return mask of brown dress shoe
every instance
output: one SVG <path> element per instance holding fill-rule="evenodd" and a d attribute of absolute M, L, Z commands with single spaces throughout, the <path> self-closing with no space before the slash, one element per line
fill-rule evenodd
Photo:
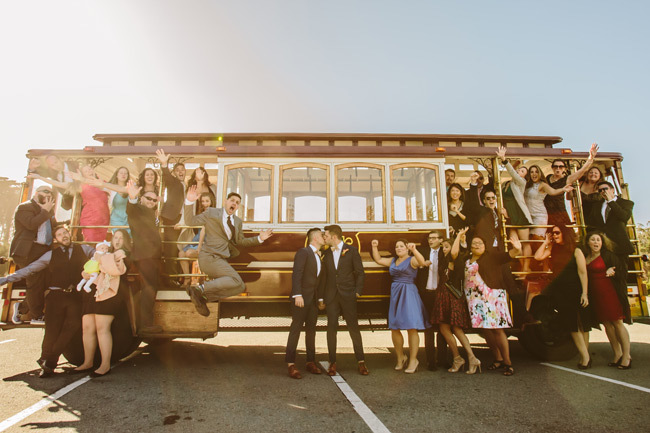
<path fill-rule="evenodd" d="M 306 370 L 311 373 L 314 374 L 321 374 L 322 372 L 320 368 L 313 362 L 307 362 L 306 365 Z"/>
<path fill-rule="evenodd" d="M 364 361 L 360 361 L 358 364 L 358 366 L 359 374 L 364 375 L 368 375 L 369 373 Z"/>
<path fill-rule="evenodd" d="M 292 365 L 288 366 L 288 373 L 289 377 L 296 379 L 301 379 L 302 377 L 300 373 L 295 366 L 296 365 Z"/>
<path fill-rule="evenodd" d="M 328 369 L 327 374 L 330 376 L 335 376 L 337 373 L 336 363 L 331 363 Z"/>

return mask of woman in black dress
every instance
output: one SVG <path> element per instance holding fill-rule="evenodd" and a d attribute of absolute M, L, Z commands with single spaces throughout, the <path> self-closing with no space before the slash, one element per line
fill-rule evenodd
<path fill-rule="evenodd" d="M 448 196 L 448 216 L 451 236 L 456 236 L 460 229 L 471 226 L 470 219 L 464 204 L 465 198 L 465 191 L 461 185 L 457 183 L 450 184 L 447 194 Z"/>
<path fill-rule="evenodd" d="M 545 240 L 535 253 L 535 259 L 539 261 L 545 260 L 550 257 L 551 270 L 553 274 L 553 280 L 545 290 L 545 294 L 550 298 L 552 307 L 558 312 L 558 322 L 561 329 L 569 331 L 580 355 L 579 369 L 588 369 L 591 365 L 591 360 L 589 354 L 589 332 L 592 327 L 597 327 L 588 301 L 588 277 L 585 257 L 581 249 L 576 247 L 574 231 L 563 225 L 555 225 L 547 235 Z"/>
<path fill-rule="evenodd" d="M 131 249 L 131 237 L 126 229 L 118 229 L 112 236 L 110 253 L 104 255 L 100 261 L 101 272 L 95 283 L 91 292 L 82 294 L 82 329 L 84 352 L 84 362 L 71 372 L 78 373 L 91 372 L 91 376 L 101 376 L 109 374 L 113 343 L 111 331 L 111 325 L 116 314 L 125 307 L 125 293 L 123 280 L 121 276 L 125 274 L 129 264 L 128 254 Z M 98 345 L 101 355 L 101 365 L 93 371 L 95 352 Z"/>

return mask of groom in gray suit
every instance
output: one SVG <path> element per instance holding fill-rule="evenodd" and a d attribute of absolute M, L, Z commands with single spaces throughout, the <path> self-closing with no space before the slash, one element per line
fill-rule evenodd
<path fill-rule="evenodd" d="M 192 226 L 204 226 L 205 236 L 198 259 L 200 269 L 211 278 L 202 285 L 193 285 L 188 288 L 188 293 L 197 311 L 204 316 L 209 316 L 210 312 L 206 303 L 218 301 L 222 298 L 236 295 L 245 291 L 245 285 L 241 277 L 228 263 L 227 259 L 239 255 L 238 247 L 246 247 L 260 244 L 273 235 L 272 229 L 261 231 L 258 237 L 244 237 L 242 229 L 242 220 L 235 214 L 241 202 L 241 196 L 233 192 L 229 193 L 223 208 L 210 208 L 198 215 L 193 215 L 193 206 L 199 195 L 195 185 L 187 191 L 184 214 L 186 224 Z"/>

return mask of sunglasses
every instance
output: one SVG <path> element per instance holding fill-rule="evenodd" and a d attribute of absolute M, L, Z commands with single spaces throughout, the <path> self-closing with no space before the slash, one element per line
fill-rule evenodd
<path fill-rule="evenodd" d="M 565 166 L 563 165 L 552 165 L 552 168 L 565 168 Z"/>
<path fill-rule="evenodd" d="M 555 235 L 560 235 L 561 233 L 561 231 L 552 231 L 552 234 Z"/>
<path fill-rule="evenodd" d="M 496 200 L 496 197 L 490 196 L 492 197 L 485 197 L 485 200 Z"/>
<path fill-rule="evenodd" d="M 598 192 L 605 192 L 609 190 L 609 187 L 604 187 L 606 188 L 600 188 L 599 187 Z"/>

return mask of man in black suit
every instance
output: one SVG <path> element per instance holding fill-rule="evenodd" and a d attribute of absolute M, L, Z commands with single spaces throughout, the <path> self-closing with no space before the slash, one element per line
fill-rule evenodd
<path fill-rule="evenodd" d="M 158 149 L 156 154 L 161 166 L 163 182 L 167 192 L 166 199 L 161 209 L 160 220 L 165 227 L 163 237 L 166 242 L 172 242 L 177 241 L 181 230 L 173 228 L 180 220 L 185 198 L 185 186 L 184 182 L 186 171 L 184 164 L 180 163 L 175 163 L 172 171 L 169 170 L 168 163 L 170 155 L 165 154 L 164 150 Z M 164 243 L 165 269 L 168 274 L 176 274 L 178 270 L 177 263 L 173 258 L 178 257 L 178 246 L 174 243 Z"/>
<path fill-rule="evenodd" d="M 368 375 L 368 370 L 365 363 L 362 340 L 358 324 L 357 311 L 357 299 L 362 293 L 365 275 L 360 255 L 357 248 L 346 244 L 342 240 L 343 235 L 341 227 L 337 225 L 325 226 L 324 240 L 330 247 L 324 254 L 323 262 L 325 275 L 319 286 L 319 308 L 323 309 L 323 300 L 326 310 L 328 319 L 327 338 L 330 366 L 327 373 L 331 376 L 337 375 L 336 358 L 338 319 L 342 313 L 352 340 L 355 355 L 358 362 L 359 374 Z"/>
<path fill-rule="evenodd" d="M 55 203 L 51 187 L 47 186 L 39 186 L 30 201 L 20 204 L 15 211 L 14 220 L 14 228 L 15 232 L 10 247 L 10 255 L 18 267 L 24 268 L 50 250 L 53 240 L 52 229 L 57 225 L 52 213 Z M 12 321 L 17 324 L 21 323 L 20 314 L 28 314 L 34 322 L 42 323 L 45 286 L 45 272 L 36 272 L 26 278 L 26 300 L 15 307 Z"/>
<path fill-rule="evenodd" d="M 158 201 L 156 193 L 149 191 L 145 192 L 138 201 L 138 197 L 142 188 L 135 185 L 130 179 L 127 185 L 129 199 L 126 210 L 133 240 L 132 257 L 142 278 L 142 286 L 140 300 L 140 322 L 139 333 L 154 333 L 159 332 L 163 329 L 158 325 L 153 325 L 153 312 L 156 295 L 160 284 L 160 272 L 162 245 L 156 221 L 156 208 Z"/>
<path fill-rule="evenodd" d="M 597 186 L 602 200 L 599 205 L 594 205 L 591 212 L 588 222 L 594 228 L 603 232 L 614 244 L 613 252 L 617 255 L 621 263 L 624 267 L 625 276 L 627 277 L 627 264 L 629 255 L 634 252 L 634 248 L 629 238 L 627 227 L 628 222 L 632 216 L 634 202 L 617 196 L 613 185 L 606 181 L 600 181 Z"/>
<path fill-rule="evenodd" d="M 286 349 L 285 359 L 287 363 L 289 376 L 295 379 L 300 379 L 301 375 L 295 366 L 296 348 L 303 325 L 305 325 L 305 340 L 307 359 L 306 370 L 313 374 L 321 374 L 321 370 L 315 363 L 315 337 L 318 312 L 317 303 L 317 293 L 321 272 L 322 265 L 319 250 L 324 244 L 323 234 L 319 228 L 312 228 L 307 233 L 308 246 L 299 250 L 294 257 L 292 280 L 291 304 L 292 318 Z"/>
<path fill-rule="evenodd" d="M 420 246 L 418 249 L 426 261 L 427 266 L 419 269 L 416 279 L 418 290 L 423 303 L 429 316 L 433 309 L 435 301 L 435 294 L 439 287 L 440 276 L 439 259 L 443 254 L 441 246 L 443 239 L 437 231 L 432 231 L 428 233 L 426 246 Z M 429 370 L 434 371 L 437 369 L 436 364 L 436 334 L 434 328 L 429 328 L 424 331 L 425 337 L 425 348 Z M 438 345 L 439 349 L 446 348 L 446 345 L 440 333 L 438 333 Z M 442 353 L 440 357 L 444 358 Z"/>

